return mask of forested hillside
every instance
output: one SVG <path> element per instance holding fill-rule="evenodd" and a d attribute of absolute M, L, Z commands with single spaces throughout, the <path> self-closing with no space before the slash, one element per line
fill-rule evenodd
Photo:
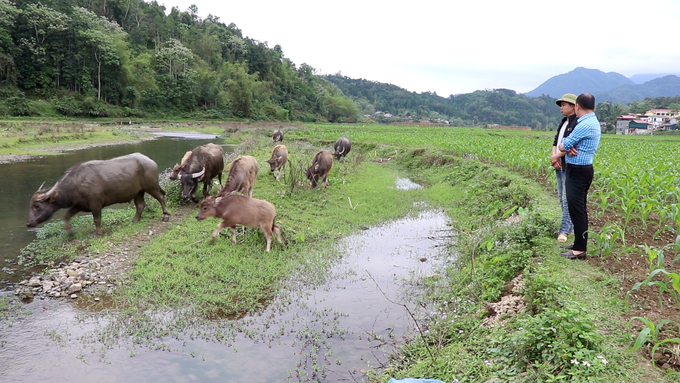
<path fill-rule="evenodd" d="M 445 120 L 456 126 L 488 124 L 527 126 L 537 129 L 548 129 L 557 125 L 562 117 L 555 103 L 555 99 L 545 96 L 532 98 L 508 89 L 499 89 L 479 91 L 444 98 L 429 92 L 420 93 L 410 92 L 394 85 L 375 82 L 363 79 L 353 79 L 337 74 L 324 76 L 329 81 L 337 85 L 344 94 L 354 99 L 363 114 L 373 114 L 378 111 L 389 112 L 395 120 L 407 118 L 437 121 Z"/>
<path fill-rule="evenodd" d="M 141 0 L 60 0 L 22 1 L 0 0 L 0 115 L 37 115 L 42 104 L 34 100 L 49 101 L 49 105 L 65 116 L 172 116 L 317 121 L 354 121 L 358 115 L 356 106 L 333 85 L 315 74 L 315 69 L 305 63 L 297 65 L 285 57 L 282 48 L 248 38 L 234 24 L 226 25 L 212 14 L 204 19 L 198 18 L 196 6 L 186 12 L 173 8 L 166 16 L 166 8 L 155 1 L 148 3 Z"/>

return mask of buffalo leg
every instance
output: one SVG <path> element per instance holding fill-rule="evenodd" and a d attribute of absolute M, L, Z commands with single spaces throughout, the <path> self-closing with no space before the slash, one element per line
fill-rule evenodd
<path fill-rule="evenodd" d="M 232 245 L 236 245 L 236 234 L 235 225 L 231 227 L 230 226 L 230 230 L 232 231 Z"/>
<path fill-rule="evenodd" d="M 266 252 L 269 252 L 271 248 L 271 245 L 273 237 L 272 232 L 272 228 L 270 225 L 262 224 L 261 223 L 260 228 L 263 232 L 266 238 L 266 243 L 267 241 L 266 248 Z"/>
<path fill-rule="evenodd" d="M 138 222 L 145 207 L 144 192 L 145 191 L 141 191 L 135 196 L 134 201 L 136 208 L 136 213 L 132 220 L 133 224 L 134 223 Z"/>
<path fill-rule="evenodd" d="M 159 186 L 157 189 L 151 190 L 147 190 L 145 191 L 149 194 L 159 202 L 162 208 L 163 213 L 162 218 L 162 222 L 165 222 L 169 221 L 169 217 L 170 215 L 166 207 L 165 198 L 165 193 Z"/>
<path fill-rule="evenodd" d="M 212 188 L 212 180 L 205 179 L 207 180 L 204 181 L 203 190 L 203 196 L 204 200 L 208 195 L 210 195 Z"/>
<path fill-rule="evenodd" d="M 210 243 L 213 243 L 215 239 L 219 234 L 222 228 L 223 228 L 227 226 L 224 221 L 222 221 L 217 225 L 215 230 L 212 232 L 210 240 Z"/>
<path fill-rule="evenodd" d="M 95 230 L 94 235 L 96 236 L 100 236 L 104 233 L 103 232 L 101 228 L 101 208 L 92 208 L 92 213 L 95 226 Z"/>
<path fill-rule="evenodd" d="M 272 227 L 273 231 L 277 234 L 277 241 L 282 244 L 283 244 L 282 236 L 281 235 L 281 231 L 279 226 L 275 224 L 273 224 Z"/>
<path fill-rule="evenodd" d="M 68 209 L 64 217 L 64 227 L 65 231 L 69 234 L 72 234 L 72 229 L 70 224 L 70 220 L 74 215 L 80 211 L 80 209 L 79 209 L 74 206 Z M 96 220 L 95 223 L 96 225 Z"/>

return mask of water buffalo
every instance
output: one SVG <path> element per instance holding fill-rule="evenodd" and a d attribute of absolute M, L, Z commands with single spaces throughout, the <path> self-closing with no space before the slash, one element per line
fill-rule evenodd
<path fill-rule="evenodd" d="M 221 186 L 221 181 L 224 164 L 223 150 L 221 146 L 210 143 L 195 148 L 192 153 L 187 162 L 180 180 L 183 189 L 182 194 L 182 198 L 186 200 L 190 198 L 196 202 L 194 194 L 197 188 L 199 182 L 203 181 L 203 198 L 207 197 L 211 191 L 213 178 L 217 177 Z"/>
<path fill-rule="evenodd" d="M 328 176 L 332 167 L 333 163 L 333 158 L 330 152 L 331 151 L 321 150 L 314 155 L 312 163 L 312 166 L 306 169 L 306 176 L 311 182 L 312 189 L 316 187 L 321 177 L 324 189 L 328 187 Z"/>
<path fill-rule="evenodd" d="M 172 180 L 177 180 L 179 176 L 183 173 L 189 159 L 191 157 L 192 151 L 187 151 L 181 160 L 179 164 L 174 165 L 174 166 L 171 173 L 169 177 Z"/>
<path fill-rule="evenodd" d="M 267 201 L 235 194 L 229 194 L 224 196 L 215 198 L 211 196 L 202 201 L 199 208 L 199 212 L 195 218 L 199 221 L 209 217 L 213 217 L 224 220 L 217 225 L 211 236 L 210 243 L 213 243 L 222 228 L 229 227 L 232 232 L 232 245 L 236 245 L 236 235 L 235 226 L 238 225 L 257 228 L 258 227 L 262 230 L 266 238 L 266 251 L 270 252 L 273 235 L 272 232 L 276 233 L 278 242 L 283 243 L 281 236 L 280 227 L 274 223 L 276 212 L 274 205 Z"/>
<path fill-rule="evenodd" d="M 283 141 L 284 134 L 283 134 L 282 130 L 278 129 L 274 130 L 272 137 L 274 143 L 278 143 Z"/>
<path fill-rule="evenodd" d="M 145 207 L 144 193 L 148 193 L 160 202 L 163 212 L 162 221 L 167 222 L 169 217 L 165 202 L 165 192 L 160 188 L 158 180 L 158 165 L 152 160 L 139 152 L 107 160 L 94 160 L 78 164 L 70 168 L 62 178 L 49 190 L 41 188 L 31 197 L 28 227 L 34 227 L 47 220 L 59 209 L 68 208 L 64 218 L 64 229 L 71 234 L 70 218 L 79 211 L 92 212 L 97 236 L 102 235 L 101 222 L 101 209 L 112 204 L 134 201 L 136 208 L 136 213 L 132 222 L 138 221 Z"/>
<path fill-rule="evenodd" d="M 347 155 L 351 149 L 351 144 L 350 140 L 346 137 L 341 137 L 335 142 L 334 147 L 335 152 L 333 155 L 337 161 L 338 160 L 339 160 Z"/>
<path fill-rule="evenodd" d="M 223 196 L 230 193 L 239 192 L 239 191 L 244 195 L 248 194 L 248 196 L 252 197 L 254 184 L 257 177 L 258 167 L 257 162 L 253 156 L 239 156 L 231 162 L 228 172 L 228 176 L 224 186 L 217 195 L 219 196 Z"/>
<path fill-rule="evenodd" d="M 278 182 L 280 174 L 281 172 L 285 178 L 285 168 L 287 161 L 288 157 L 288 153 L 287 149 L 285 145 L 277 145 L 273 150 L 270 160 L 265 161 L 270 164 L 270 172 L 274 173 L 276 169 L 275 177 Z"/>

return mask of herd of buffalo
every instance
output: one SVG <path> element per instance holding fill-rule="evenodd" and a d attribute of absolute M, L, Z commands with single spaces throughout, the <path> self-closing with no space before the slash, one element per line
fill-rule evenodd
<path fill-rule="evenodd" d="M 34 227 L 47 220 L 59 209 L 68 208 L 64 220 L 64 229 L 71 234 L 70 218 L 78 212 L 92 212 L 95 228 L 95 235 L 101 235 L 101 212 L 103 207 L 134 200 L 136 212 L 132 222 L 138 222 L 145 207 L 144 193 L 148 193 L 160 203 L 163 212 L 162 221 L 167 223 L 169 216 L 165 202 L 165 193 L 159 185 L 158 164 L 139 152 L 107 160 L 94 160 L 81 163 L 69 168 L 63 177 L 50 189 L 43 189 L 43 185 L 32 195 L 27 226 Z M 276 211 L 274 205 L 268 201 L 252 198 L 254 184 L 257 176 L 258 166 L 254 157 L 245 155 L 239 156 L 230 163 L 224 185 L 222 185 L 222 175 L 224 168 L 224 154 L 221 146 L 210 143 L 185 153 L 179 164 L 173 167 L 170 179 L 179 180 L 182 186 L 182 199 L 199 202 L 195 195 L 199 183 L 203 181 L 203 197 L 196 219 L 201 220 L 212 216 L 222 220 L 211 235 L 211 243 L 216 238 L 222 228 L 229 227 L 232 232 L 232 244 L 236 243 L 234 226 L 259 227 L 263 232 L 267 240 L 266 251 L 270 252 L 273 233 L 277 233 L 277 241 L 282 242 L 280 228 L 274 222 Z M 349 138 L 341 137 L 334 144 L 335 153 L 322 149 L 314 155 L 311 166 L 305 171 L 313 189 L 320 181 L 325 189 L 328 184 L 328 176 L 333 164 L 333 157 L 338 160 L 344 157 L 352 148 Z M 277 128 L 271 137 L 276 145 L 269 160 L 271 174 L 275 175 L 277 181 L 284 175 L 289 152 L 283 143 L 283 132 Z M 212 182 L 217 176 L 220 188 L 215 198 L 211 194 Z"/>

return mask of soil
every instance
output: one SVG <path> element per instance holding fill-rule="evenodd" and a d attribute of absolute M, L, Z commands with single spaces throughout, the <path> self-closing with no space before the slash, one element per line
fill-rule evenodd
<path fill-rule="evenodd" d="M 646 230 L 639 221 L 631 221 L 625 234 L 626 245 L 636 247 L 626 250 L 619 239 L 618 246 L 607 256 L 597 254 L 589 251 L 590 255 L 585 261 L 602 269 L 619 279 L 619 298 L 625 300 L 629 293 L 628 301 L 630 309 L 626 313 L 626 319 L 630 320 L 635 317 L 644 317 L 657 324 L 663 320 L 678 321 L 680 303 L 666 292 L 660 305 L 659 287 L 643 286 L 634 292 L 630 292 L 634 285 L 645 280 L 650 273 L 646 254 L 635 251 L 640 249 L 637 245 L 645 244 L 660 249 L 667 245 L 675 242 L 676 235 L 668 230 L 657 233 L 658 227 L 650 223 Z M 672 369 L 680 372 L 679 348 L 671 343 L 668 347 L 658 349 L 653 358 L 657 366 L 667 370 Z M 599 232 L 605 227 L 613 222 L 623 222 L 622 217 L 612 213 L 605 213 L 601 216 L 589 218 L 589 229 L 595 232 Z M 680 336 L 677 326 L 668 325 L 663 327 L 659 335 L 659 339 L 674 338 Z M 672 251 L 665 251 L 664 268 L 670 271 L 674 270 L 673 260 L 675 256 Z M 645 326 L 643 322 L 634 319 L 630 325 L 630 331 L 636 337 Z M 645 356 L 651 359 L 651 345 L 647 344 L 643 349 Z M 662 273 L 653 280 L 666 281 Z M 588 247 L 594 249 L 593 244 Z M 590 237 L 591 242 L 595 239 Z"/>

